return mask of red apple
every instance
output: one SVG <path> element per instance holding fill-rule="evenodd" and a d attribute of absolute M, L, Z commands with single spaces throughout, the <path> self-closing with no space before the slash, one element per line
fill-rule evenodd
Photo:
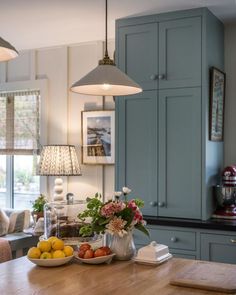
<path fill-rule="evenodd" d="M 83 258 L 85 259 L 89 259 L 94 257 L 94 251 L 91 249 L 90 249 L 86 250 L 86 251 Z"/>
<path fill-rule="evenodd" d="M 79 250 L 81 250 L 85 251 L 91 249 L 91 245 L 87 243 L 84 243 L 80 245 Z"/>
<path fill-rule="evenodd" d="M 94 253 L 94 257 L 106 256 L 107 255 L 105 250 L 100 248 L 98 248 Z"/>
<path fill-rule="evenodd" d="M 101 249 L 105 251 L 106 253 L 106 255 L 110 255 L 111 254 L 111 250 L 108 246 L 105 246 L 98 248 Z"/>
<path fill-rule="evenodd" d="M 85 252 L 84 250 L 79 250 L 78 255 L 78 257 L 83 258 L 84 258 Z"/>

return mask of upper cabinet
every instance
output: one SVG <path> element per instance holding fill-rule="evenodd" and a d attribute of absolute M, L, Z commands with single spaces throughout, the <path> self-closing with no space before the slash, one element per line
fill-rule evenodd
<path fill-rule="evenodd" d="M 134 96 L 116 97 L 116 189 L 126 185 L 133 190 L 133 194 L 145 200 L 145 215 L 169 217 L 192 218 L 205 220 L 210 217 L 214 208 L 212 188 L 223 165 L 223 142 L 209 142 L 209 69 L 213 66 L 222 70 L 224 57 L 223 51 L 224 31 L 222 23 L 206 8 L 195 9 L 133 18 L 121 19 L 116 22 L 116 62 L 118 67 L 126 73 L 143 87 L 143 93 Z"/>
<path fill-rule="evenodd" d="M 166 21 L 158 23 L 151 23 L 121 27 L 118 32 L 118 37 L 119 67 L 143 87 L 144 90 L 184 87 L 193 87 L 201 85 L 201 48 L 202 44 L 201 35 L 201 17 L 188 18 Z"/>

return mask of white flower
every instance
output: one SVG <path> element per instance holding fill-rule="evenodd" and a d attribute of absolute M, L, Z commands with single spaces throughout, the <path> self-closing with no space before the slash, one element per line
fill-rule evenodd
<path fill-rule="evenodd" d="M 122 193 L 121 191 L 116 191 L 115 193 L 114 191 L 114 196 L 119 197 L 123 194 Z"/>
<path fill-rule="evenodd" d="M 125 195 L 129 194 L 131 191 L 132 190 L 127 187 L 123 187 L 122 190 Z"/>

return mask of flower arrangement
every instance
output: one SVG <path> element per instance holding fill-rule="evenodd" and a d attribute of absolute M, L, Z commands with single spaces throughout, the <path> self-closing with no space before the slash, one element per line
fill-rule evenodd
<path fill-rule="evenodd" d="M 88 203 L 87 205 L 87 209 L 78 215 L 79 220 L 83 221 L 83 224 L 80 230 L 80 233 L 83 237 L 90 236 L 94 233 L 100 234 L 101 233 L 108 233 L 112 235 L 117 235 L 122 237 L 135 228 L 141 231 L 149 236 L 147 229 L 145 227 L 146 223 L 140 210 L 144 206 L 144 202 L 142 200 L 138 199 L 127 200 L 127 195 L 132 191 L 128 188 L 123 186 L 122 192 L 115 192 L 114 196 L 115 198 L 104 203 L 101 200 L 101 195 L 97 193 L 94 198 L 87 199 Z M 86 218 L 90 218 L 92 222 L 84 224 Z"/>

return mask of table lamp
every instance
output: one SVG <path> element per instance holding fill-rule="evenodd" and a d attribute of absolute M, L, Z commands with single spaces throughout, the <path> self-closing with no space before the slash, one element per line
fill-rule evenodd
<path fill-rule="evenodd" d="M 55 180 L 54 191 L 54 196 L 53 201 L 63 201 L 63 181 L 60 176 L 78 176 L 82 175 L 80 166 L 77 157 L 76 153 L 75 146 L 71 145 L 45 145 L 42 149 L 40 156 L 40 160 L 38 170 L 38 174 L 42 176 L 58 176 Z"/>

